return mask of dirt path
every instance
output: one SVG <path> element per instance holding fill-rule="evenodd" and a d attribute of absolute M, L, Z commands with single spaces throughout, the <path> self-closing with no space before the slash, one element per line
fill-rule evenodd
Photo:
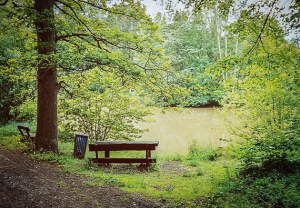
<path fill-rule="evenodd" d="M 62 208 L 65 207 L 79 208 L 83 207 L 87 208 L 98 207 L 120 208 L 129 207 L 143 207 L 141 208 L 166 207 L 162 204 L 153 202 L 140 195 L 124 193 L 118 188 L 109 186 L 105 187 L 88 187 L 83 184 L 87 179 L 82 175 L 70 174 L 60 171 L 57 165 L 39 161 L 30 158 L 20 152 L 12 151 L 8 151 L 0 148 L 0 207 L 10 208 L 14 207 L 18 208 L 25 207 L 48 207 Z"/>

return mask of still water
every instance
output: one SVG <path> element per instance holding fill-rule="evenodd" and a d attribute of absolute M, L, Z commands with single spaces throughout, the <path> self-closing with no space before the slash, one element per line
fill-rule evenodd
<path fill-rule="evenodd" d="M 167 111 L 166 113 L 156 110 L 154 115 L 148 117 L 153 120 L 154 118 L 155 122 L 149 123 L 139 123 L 138 128 L 148 129 L 149 131 L 144 133 L 140 141 L 159 141 L 159 145 L 155 153 L 156 154 L 161 155 L 186 154 L 191 144 L 195 141 L 203 147 L 220 147 L 224 145 L 220 139 L 223 137 L 223 129 L 219 122 L 219 117 L 217 111 L 213 108 L 193 108 L 189 109 L 185 109 L 181 112 L 175 111 Z"/>

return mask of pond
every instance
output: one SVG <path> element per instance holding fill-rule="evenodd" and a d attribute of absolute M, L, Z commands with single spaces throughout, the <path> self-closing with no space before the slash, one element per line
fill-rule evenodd
<path fill-rule="evenodd" d="M 211 147 L 216 148 L 221 147 L 225 144 L 220 140 L 223 136 L 223 127 L 219 123 L 217 110 L 213 108 L 189 108 L 181 110 L 183 112 L 173 111 L 168 111 L 164 114 L 159 110 L 155 110 L 155 114 L 148 118 L 153 119 L 157 121 L 150 123 L 139 123 L 138 128 L 148 129 L 149 131 L 144 133 L 139 140 L 142 141 L 159 141 L 159 146 L 155 152 L 159 155 L 163 155 L 184 154 L 188 153 L 190 145 L 195 141 L 199 145 L 203 147 Z"/>

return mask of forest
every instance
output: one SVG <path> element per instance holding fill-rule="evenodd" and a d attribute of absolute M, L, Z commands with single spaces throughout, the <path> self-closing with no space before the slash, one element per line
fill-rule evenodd
<path fill-rule="evenodd" d="M 299 34 L 300 2 L 296 0 L 258 0 L 252 1 L 200 0 L 173 0 L 159 2 L 164 9 L 152 15 L 147 14 L 149 10 L 142 1 L 126 0 L 119 1 L 81 0 L 70 1 L 66 0 L 1 0 L 0 5 L 1 27 L 0 40 L 0 121 L 2 128 L 14 122 L 26 122 L 36 129 L 35 152 L 44 152 L 59 153 L 59 143 L 64 142 L 72 142 L 74 132 L 84 132 L 88 134 L 91 141 L 121 140 L 134 140 L 140 137 L 145 130 L 137 128 L 135 124 L 139 122 L 145 122 L 155 106 L 166 111 L 183 108 L 215 107 L 222 116 L 227 133 L 226 141 L 229 145 L 227 154 L 237 161 L 236 176 L 229 184 L 221 197 L 211 197 L 210 207 L 240 206 L 242 202 L 234 199 L 248 194 L 242 187 L 250 187 L 248 201 L 255 200 L 253 207 L 298 207 L 300 202 L 300 77 Z M 268 190 L 278 190 L 281 194 L 277 196 L 270 192 L 260 201 L 254 197 Z"/>

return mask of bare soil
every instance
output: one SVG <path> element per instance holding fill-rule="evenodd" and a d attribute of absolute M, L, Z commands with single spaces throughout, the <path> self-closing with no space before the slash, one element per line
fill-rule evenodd
<path fill-rule="evenodd" d="M 116 187 L 111 186 L 97 187 L 89 187 L 84 184 L 87 179 L 84 175 L 79 175 L 72 173 L 67 173 L 62 171 L 57 164 L 50 164 L 46 162 L 35 160 L 18 151 L 10 151 L 0 148 L 0 208 L 11 208 L 15 207 L 19 208 L 28 207 L 32 208 L 37 207 L 53 207 L 68 208 L 83 207 L 87 208 L 98 207 L 120 208 L 129 207 L 141 207 L 145 208 L 164 207 L 170 207 L 162 202 L 156 202 L 138 194 L 132 194 L 126 193 Z M 165 165 L 167 171 L 172 171 L 170 168 L 172 165 Z"/>

